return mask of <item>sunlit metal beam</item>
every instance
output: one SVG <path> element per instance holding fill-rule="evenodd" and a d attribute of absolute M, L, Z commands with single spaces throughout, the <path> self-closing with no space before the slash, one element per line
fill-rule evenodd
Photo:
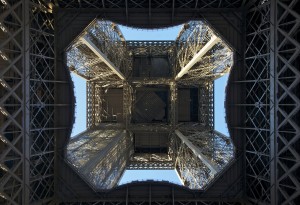
<path fill-rule="evenodd" d="M 93 51 L 108 67 L 117 75 L 123 80 L 125 79 L 125 77 L 115 65 L 99 50 L 96 46 L 87 36 L 83 36 L 81 39 L 81 41 Z"/>
<path fill-rule="evenodd" d="M 219 172 L 219 169 L 215 163 L 208 159 L 202 152 L 202 151 L 191 142 L 190 141 L 187 137 L 182 134 L 179 130 L 175 130 L 176 135 L 181 139 L 183 143 L 187 145 L 196 156 L 210 169 L 213 175 Z"/>
<path fill-rule="evenodd" d="M 218 36 L 213 35 L 209 42 L 207 42 L 203 48 L 197 53 L 187 65 L 183 68 L 181 70 L 177 75 L 175 78 L 175 80 L 177 80 L 179 79 L 189 71 L 204 55 L 216 44 L 220 41 L 220 38 L 216 37 Z"/>

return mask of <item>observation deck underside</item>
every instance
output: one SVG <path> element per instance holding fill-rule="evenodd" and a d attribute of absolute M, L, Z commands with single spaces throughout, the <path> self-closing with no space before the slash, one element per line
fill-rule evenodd
<path fill-rule="evenodd" d="M 0 204 L 45 204 L 88 205 L 105 204 L 118 205 L 122 204 L 131 205 L 161 204 L 184 205 L 295 204 L 300 204 L 300 159 L 300 138 L 299 107 L 300 103 L 299 40 L 299 0 L 223 0 L 215 1 L 151 0 L 147 1 L 127 0 L 123 1 L 109 0 L 0 0 Z M 210 84 L 200 84 L 191 88 L 185 85 L 197 74 L 206 73 L 185 65 L 186 70 L 181 69 L 188 59 L 181 55 L 183 61 L 173 61 L 177 67 L 166 63 L 165 55 L 156 60 L 139 56 L 131 60 L 130 49 L 133 53 L 145 52 L 137 46 L 151 48 L 146 42 L 127 42 L 114 27 L 107 26 L 107 33 L 113 34 L 112 38 L 118 45 L 108 43 L 107 53 L 102 51 L 103 45 L 88 33 L 76 50 L 87 51 L 86 66 L 98 65 L 87 72 L 79 70 L 75 66 L 65 67 L 65 50 L 86 27 L 95 17 L 138 28 L 164 28 L 192 21 L 205 20 L 233 50 L 234 57 L 226 91 L 226 118 L 232 142 L 236 149 L 236 160 L 224 169 L 202 190 L 195 190 L 165 182 L 135 182 L 111 189 L 97 190 L 65 162 L 66 148 L 74 119 L 74 108 L 75 102 L 70 70 L 82 75 L 90 82 L 88 87 L 89 103 L 88 134 L 98 129 L 103 133 L 114 131 L 106 141 L 112 148 L 100 152 L 115 155 L 114 142 L 121 141 L 128 145 L 130 156 L 123 155 L 131 166 L 122 164 L 117 169 L 157 166 L 152 164 L 153 154 L 144 152 L 159 152 L 164 160 L 171 160 L 169 166 L 175 167 L 189 186 L 193 186 L 193 177 L 199 173 L 185 174 L 184 160 L 189 155 L 195 156 L 193 150 L 185 149 L 191 145 L 203 146 L 192 141 L 183 142 L 191 133 L 192 126 L 178 126 L 190 120 L 199 127 L 204 123 L 211 124 L 211 115 L 203 105 L 209 103 L 208 90 L 212 89 Z M 149 118 L 144 108 L 147 97 L 153 96 L 159 104 L 159 112 Z M 164 140 L 154 144 L 156 148 L 144 148 L 149 131 L 162 134 Z M 164 78 L 143 79 L 148 76 L 155 76 L 158 72 L 148 65 L 148 61 L 162 64 Z M 95 170 L 92 158 L 98 154 L 90 152 L 86 164 L 82 161 L 83 170 Z M 181 109 L 185 105 L 189 104 L 185 99 L 196 99 L 194 89 L 198 89 L 198 106 Z M 103 170 L 104 175 L 113 180 L 118 179 L 119 173 L 112 170 Z M 169 141 L 176 149 L 180 146 L 175 162 L 169 145 L 166 155 L 166 145 Z M 210 157 L 210 150 L 200 152 L 219 166 L 220 159 Z M 207 166 L 209 161 L 196 157 L 196 163 Z M 125 161 L 118 155 L 108 165 Z M 98 92 L 105 103 L 91 96 Z M 166 47 L 181 46 L 175 42 L 166 43 Z M 198 107 L 198 117 L 189 113 Z M 116 100 L 123 103 L 122 108 L 114 104 Z M 113 86 L 105 89 L 110 78 Z M 139 69 L 137 65 L 146 65 L 146 70 Z M 154 118 L 164 122 L 149 123 Z M 106 162 L 102 159 L 97 165 Z M 131 100 L 141 98 L 135 103 Z M 74 150 L 73 155 L 80 154 Z M 101 71 L 103 76 L 96 75 Z M 132 141 L 136 137 L 136 144 Z"/>
<path fill-rule="evenodd" d="M 192 189 L 203 189 L 234 157 L 233 145 L 230 138 L 214 130 L 213 117 L 213 100 L 214 96 L 213 81 L 229 71 L 233 63 L 233 53 L 223 41 L 202 21 L 194 21 L 184 24 L 175 41 L 126 41 L 117 25 L 109 21 L 95 19 L 73 43 L 67 51 L 67 63 L 70 71 L 86 80 L 88 89 L 87 100 L 87 130 L 71 139 L 66 151 L 67 161 L 94 189 L 109 189 L 116 186 L 125 169 L 175 169 L 184 185 Z M 116 123 L 120 127 L 112 127 Z"/>

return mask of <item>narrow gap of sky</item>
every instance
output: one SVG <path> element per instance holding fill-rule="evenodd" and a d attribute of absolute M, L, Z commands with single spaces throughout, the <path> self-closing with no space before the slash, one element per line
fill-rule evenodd
<path fill-rule="evenodd" d="M 75 116 L 75 122 L 73 126 L 72 135 L 70 136 L 75 136 L 86 129 L 86 82 L 78 76 L 71 74 L 74 84 L 74 90 L 76 99 Z M 165 29 L 148 30 L 142 29 L 135 29 L 123 26 L 119 26 L 126 40 L 175 40 L 182 26 L 177 26 Z M 126 170 L 123 175 L 119 183 L 120 184 L 127 183 L 131 181 L 142 180 L 164 180 L 169 181 L 176 184 L 182 184 L 175 170 Z M 215 81 L 215 100 L 214 98 L 215 108 L 215 129 L 227 135 L 228 135 L 228 131 L 226 126 L 224 113 L 225 113 L 224 105 L 225 93 L 225 86 L 227 81 L 228 75 L 225 76 Z"/>
<path fill-rule="evenodd" d="M 159 40 L 175 40 L 182 26 L 180 25 L 181 26 L 176 26 L 164 29 L 137 29 L 123 26 L 119 26 L 119 27 L 123 34 L 126 40 L 154 40 L 152 41 Z"/>
<path fill-rule="evenodd" d="M 225 98 L 225 91 L 229 74 L 225 74 L 225 75 L 218 79 L 214 81 L 214 120 L 215 130 L 216 130 L 226 135 L 227 136 L 229 136 L 229 134 L 225 117 L 225 104 L 224 106 Z"/>
<path fill-rule="evenodd" d="M 119 185 L 125 184 L 134 181 L 142 181 L 149 180 L 162 181 L 166 181 L 171 182 L 175 184 L 182 185 L 182 183 L 179 178 L 176 171 L 172 170 L 126 170 L 121 179 L 119 182 Z"/>
<path fill-rule="evenodd" d="M 86 117 L 87 119 L 86 110 L 86 81 L 75 74 L 71 73 L 71 75 L 74 85 L 74 92 L 76 101 L 75 112 L 75 120 L 72 131 L 71 137 L 73 137 L 82 132 L 85 130 L 86 130 Z"/>

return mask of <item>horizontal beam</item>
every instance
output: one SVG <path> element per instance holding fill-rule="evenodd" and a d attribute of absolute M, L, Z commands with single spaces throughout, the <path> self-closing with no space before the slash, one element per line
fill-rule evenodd
<path fill-rule="evenodd" d="M 94 52 L 101 60 L 102 61 L 117 75 L 123 80 L 125 79 L 125 77 L 115 65 L 99 50 L 96 46 L 87 36 L 82 36 L 80 40 Z"/>
<path fill-rule="evenodd" d="M 200 149 L 191 142 L 190 142 L 188 138 L 182 134 L 179 130 L 175 130 L 176 135 L 181 139 L 183 143 L 187 145 L 194 154 L 210 169 L 213 175 L 219 172 L 219 169 L 215 163 L 214 163 L 205 156 Z"/>
<path fill-rule="evenodd" d="M 175 78 L 175 80 L 177 80 L 179 79 L 189 71 L 204 55 L 216 44 L 221 40 L 217 37 L 218 36 L 213 35 L 209 42 L 208 41 L 202 49 L 194 56 L 184 68 L 182 68 L 180 72 L 179 72 Z"/>

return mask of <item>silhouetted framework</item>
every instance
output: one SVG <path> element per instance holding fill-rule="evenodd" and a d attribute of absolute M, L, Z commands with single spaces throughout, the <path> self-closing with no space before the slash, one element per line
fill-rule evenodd
<path fill-rule="evenodd" d="M 258 0 L 182 1 L 176 0 L 150 1 L 135 1 L 131 0 L 119 1 L 98 1 L 86 0 L 76 1 L 0 0 L 0 7 L 0 204 L 174 204 L 222 205 L 229 204 L 299 204 L 300 200 L 300 163 L 299 138 L 300 80 L 299 55 L 300 51 L 299 36 L 299 0 Z M 135 182 L 107 190 L 96 190 L 68 164 L 64 158 L 74 118 L 74 96 L 71 78 L 65 63 L 64 51 L 83 30 L 95 17 L 126 25 L 142 28 L 161 28 L 188 22 L 192 20 L 206 20 L 234 51 L 234 62 L 229 79 L 225 105 L 231 140 L 236 147 L 235 158 L 204 190 L 195 190 L 165 182 Z M 185 139 L 189 136 L 183 128 L 189 125 L 174 127 L 178 120 L 178 96 L 181 92 L 177 85 L 170 82 L 173 104 L 169 105 L 173 113 L 169 118 L 169 124 L 145 125 L 132 125 L 131 107 L 137 92 L 133 83 L 122 82 L 122 87 L 118 84 L 113 88 L 121 88 L 123 103 L 122 116 L 113 120 L 123 119 L 123 124 L 105 125 L 98 125 L 100 130 L 130 130 L 142 133 L 146 130 L 152 132 L 168 133 L 170 129 L 178 131 L 173 143 L 178 152 L 167 151 L 171 155 L 182 153 L 175 164 L 186 184 L 192 187 L 200 186 L 193 178 L 197 173 L 189 173 L 180 157 L 190 155 L 189 161 L 195 160 L 195 154 L 188 142 L 179 141 L 178 138 Z M 100 115 L 95 115 L 95 110 L 102 103 L 98 100 L 88 97 L 88 125 L 92 127 L 102 120 Z M 106 61 L 102 69 L 106 69 L 108 75 L 118 79 L 123 78 L 118 74 L 119 65 Z M 88 82 L 88 96 L 103 92 L 103 83 Z M 212 108 L 197 121 L 203 126 L 212 126 Z M 81 49 L 91 49 L 94 56 L 101 57 L 101 53 L 93 50 L 93 45 L 86 39 L 82 39 Z M 198 96 L 208 95 L 213 86 L 204 84 L 198 90 Z M 222 135 L 210 129 L 210 136 L 223 139 Z M 123 40 L 116 29 L 113 38 L 119 38 L 121 45 Z M 197 160 L 203 163 L 214 165 L 210 160 Z M 209 103 L 199 101 L 199 113 L 202 106 Z M 223 163 L 214 155 L 216 162 Z M 93 65 L 100 62 L 87 62 Z M 185 76 L 181 80 L 184 87 L 184 80 Z M 126 136 L 133 135 L 126 132 Z M 226 143 L 219 144 L 226 147 Z"/>
<path fill-rule="evenodd" d="M 300 103 L 299 86 L 300 73 L 299 70 L 299 24 L 295 23 L 300 19 L 299 12 L 295 7 L 300 5 L 298 1 L 270 1 L 248 10 L 246 16 L 245 75 L 245 81 L 239 83 L 245 84 L 246 92 L 246 101 L 245 108 L 247 112 L 244 130 L 246 137 L 246 148 L 245 152 L 246 162 L 246 193 L 252 203 L 260 202 L 274 204 L 296 204 L 300 202 L 299 181 L 299 108 Z"/>

